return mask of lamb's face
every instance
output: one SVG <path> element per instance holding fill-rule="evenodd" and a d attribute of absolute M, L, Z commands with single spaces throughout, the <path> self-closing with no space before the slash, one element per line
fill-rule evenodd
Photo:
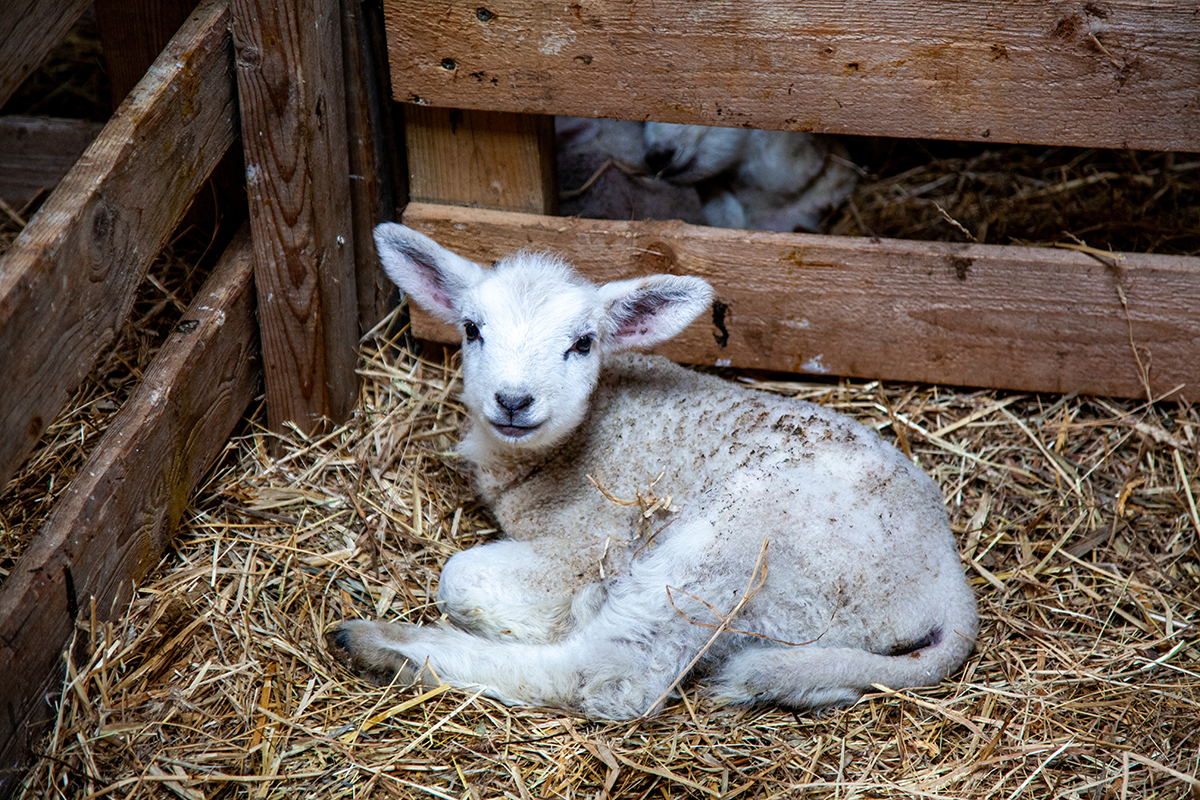
<path fill-rule="evenodd" d="M 525 449 L 540 448 L 558 443 L 581 423 L 587 412 L 589 398 L 598 380 L 603 346 L 602 306 L 596 287 L 574 277 L 551 259 L 536 255 L 521 254 L 499 265 L 464 295 L 458 307 L 459 326 L 463 336 L 464 400 L 478 429 L 507 446 Z"/>
<path fill-rule="evenodd" d="M 646 147 L 645 163 L 651 171 L 674 183 L 691 184 L 713 177 L 734 165 L 742 151 L 748 132 L 744 129 L 648 122 L 645 127 L 644 136 Z"/>
<path fill-rule="evenodd" d="M 656 275 L 613 281 L 599 286 L 589 283 L 552 255 L 522 252 L 502 260 L 490 271 L 444 248 L 426 236 L 403 225 L 385 222 L 376 228 L 374 236 L 381 262 L 388 275 L 411 299 L 446 322 L 457 325 L 463 337 L 464 399 L 475 424 L 469 435 L 477 464 L 494 454 L 492 450 L 545 448 L 560 442 L 585 418 L 605 352 L 649 348 L 678 334 L 711 303 L 713 289 L 699 277 Z"/>

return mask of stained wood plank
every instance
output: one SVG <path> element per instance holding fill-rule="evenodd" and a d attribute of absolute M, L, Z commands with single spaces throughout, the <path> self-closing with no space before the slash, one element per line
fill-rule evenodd
<path fill-rule="evenodd" d="M 349 180 L 339 0 L 302 0 L 280 4 L 267 0 L 233 0 L 233 33 L 237 50 L 237 73 L 261 323 L 269 425 L 278 432 L 290 421 L 307 433 L 320 429 L 324 420 L 343 421 L 356 400 L 357 304 Z"/>
<path fill-rule="evenodd" d="M 1119 266 L 1108 266 L 1085 254 L 1068 250 L 751 232 L 692 226 L 679 222 L 615 222 L 548 217 L 410 203 L 402 221 L 468 258 L 484 264 L 521 247 L 549 248 L 561 253 L 597 282 L 655 272 L 702 275 L 716 287 L 714 312 L 659 351 L 677 360 L 699 364 L 1040 391 L 1143 397 L 1144 390 L 1129 338 L 1133 337 L 1156 397 L 1185 384 L 1177 396 L 1200 398 L 1200 258 L 1122 253 Z M 438 341 L 458 341 L 452 330 L 414 309 L 415 335 Z"/>
<path fill-rule="evenodd" d="M 553 157 L 553 120 L 543 116 L 412 106 L 405 108 L 405 132 L 411 200 L 418 202 L 445 203 L 539 214 L 552 214 L 557 212 L 557 193 Z"/>
<path fill-rule="evenodd" d="M 244 229 L 235 238 L 130 398 L 0 589 L 0 660 L 4 677 L 0 682 L 0 796 L 6 796 L 19 778 L 17 767 L 54 711 L 43 698 L 61 679 L 61 653 L 71 634 L 77 610 L 88 611 L 92 597 L 100 619 L 119 613 L 130 598 L 131 583 L 141 580 L 161 558 L 178 525 L 190 494 L 219 455 L 261 383 L 249 233 Z"/>
<path fill-rule="evenodd" d="M 0 260 L 0 487 L 6 483 L 47 426 L 59 413 L 128 314 L 138 285 L 200 186 L 235 138 L 236 103 L 234 98 L 228 10 L 222 0 L 205 0 L 71 171 Z"/>
<path fill-rule="evenodd" d="M 115 108 L 140 80 L 146 71 L 196 6 L 196 0 L 93 0 L 114 106 Z"/>
<path fill-rule="evenodd" d="M 18 210 L 43 191 L 52 190 L 73 166 L 103 127 L 100 123 L 78 120 L 10 115 L 0 118 L 0 198 Z"/>
<path fill-rule="evenodd" d="M 43 61 L 90 5 L 90 0 L 6 0 L 0 7 L 0 108 L 6 103 L 24 81 Z"/>
<path fill-rule="evenodd" d="M 385 0 L 395 97 L 406 101 L 465 108 L 874 135 L 1200 151 L 1200 19 L 1194 0 L 1066 2 L 943 0 L 820 0 L 795 4 L 771 0 L 661 0 L 651 3 L 604 0 L 576 3 Z"/>
<path fill-rule="evenodd" d="M 378 4 L 359 0 L 341 0 L 344 69 L 346 81 L 347 131 L 349 147 L 350 192 L 354 234 L 354 251 L 360 332 L 365 333 L 381 320 L 396 303 L 396 290 L 378 268 L 378 260 L 372 233 L 377 224 L 394 219 L 397 202 L 396 140 L 392 120 L 392 104 L 386 64 L 386 46 L 383 36 L 381 9 Z"/>

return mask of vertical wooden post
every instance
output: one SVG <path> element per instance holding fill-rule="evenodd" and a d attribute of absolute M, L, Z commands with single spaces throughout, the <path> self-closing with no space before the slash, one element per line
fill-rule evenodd
<path fill-rule="evenodd" d="M 540 214 L 556 214 L 557 194 L 553 155 L 553 118 L 548 116 L 446 109 L 407 105 L 404 110 L 411 199 L 415 202 L 427 202 L 480 207 Z"/>
<path fill-rule="evenodd" d="M 395 305 L 397 290 L 380 268 L 372 234 L 375 225 L 394 219 L 397 201 L 398 172 L 395 167 L 396 145 L 391 113 L 390 86 L 383 30 L 382 7 L 376 2 L 357 0 L 341 0 L 342 12 L 350 173 L 350 192 L 353 217 L 360 331 L 366 333 Z"/>
<path fill-rule="evenodd" d="M 110 82 L 113 108 L 118 107 L 128 93 L 140 80 L 166 44 L 195 7 L 197 0 L 94 0 L 97 23 Z"/>
<path fill-rule="evenodd" d="M 351 217 L 340 9 L 339 0 L 232 0 L 233 26 L 255 264 L 269 425 L 278 432 L 290 421 L 307 433 L 320 430 L 323 418 L 339 423 L 349 415 L 356 397 L 357 305 Z"/>

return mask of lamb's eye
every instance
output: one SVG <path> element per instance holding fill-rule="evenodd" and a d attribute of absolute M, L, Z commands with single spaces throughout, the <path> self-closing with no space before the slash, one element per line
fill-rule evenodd
<path fill-rule="evenodd" d="M 474 342 L 478 340 L 480 336 L 480 332 L 478 326 L 473 322 L 469 320 L 465 321 L 463 326 L 465 335 L 468 342 Z"/>
<path fill-rule="evenodd" d="M 568 352 L 576 352 L 582 355 L 588 355 L 592 346 L 592 335 L 585 335 L 578 338 Z"/>

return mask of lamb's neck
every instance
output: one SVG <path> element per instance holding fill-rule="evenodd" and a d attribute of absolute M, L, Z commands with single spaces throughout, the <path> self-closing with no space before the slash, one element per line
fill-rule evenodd
<path fill-rule="evenodd" d="M 509 488 L 522 482 L 556 457 L 569 440 L 533 450 L 522 448 L 497 448 L 495 443 L 484 439 L 485 434 L 478 433 L 478 428 L 473 426 L 464 436 L 457 448 L 457 452 L 472 464 L 476 491 L 485 502 L 492 504 Z"/>

